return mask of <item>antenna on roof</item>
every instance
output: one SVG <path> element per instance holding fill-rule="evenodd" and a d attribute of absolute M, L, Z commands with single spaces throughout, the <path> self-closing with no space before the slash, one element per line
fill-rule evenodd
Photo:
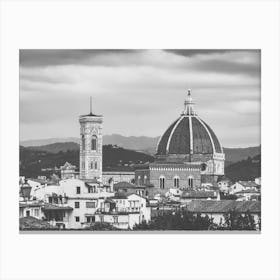
<path fill-rule="evenodd" d="M 90 114 L 92 114 L 92 96 L 90 96 Z"/>

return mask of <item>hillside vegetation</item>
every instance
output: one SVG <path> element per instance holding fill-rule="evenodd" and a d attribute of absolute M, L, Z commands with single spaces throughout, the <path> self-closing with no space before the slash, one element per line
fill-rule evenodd
<path fill-rule="evenodd" d="M 20 175 L 28 177 L 36 177 L 39 175 L 46 175 L 46 176 L 59 171 L 52 170 L 42 171 L 42 169 L 58 167 L 62 166 L 67 161 L 79 168 L 79 149 L 61 151 L 57 152 L 50 152 L 43 150 L 38 150 L 38 147 L 27 148 L 20 146 Z M 147 162 L 153 162 L 154 158 L 149 155 L 131 150 L 125 149 L 116 146 L 108 145 L 104 145 L 103 148 L 103 171 L 116 170 L 133 170 L 132 165 L 135 164 L 139 164 Z"/>
<path fill-rule="evenodd" d="M 228 166 L 225 168 L 225 172 L 226 176 L 232 180 L 234 182 L 240 180 L 253 180 L 258 177 L 261 177 L 261 155 L 258 155 L 254 157 L 249 157 L 245 160 L 240 161 L 232 164 Z"/>
<path fill-rule="evenodd" d="M 39 175 L 48 175 L 59 172 L 55 170 L 50 170 L 42 171 L 42 169 L 58 167 L 62 166 L 67 161 L 79 168 L 79 144 L 72 142 L 68 142 L 64 143 L 53 143 L 48 145 L 27 147 L 20 147 L 20 174 L 29 177 L 36 177 Z M 252 180 L 257 177 L 261 177 L 261 165 L 260 146 L 241 149 L 233 149 L 225 148 L 224 151 L 226 154 L 226 160 L 225 175 L 234 181 L 241 180 Z M 144 153 L 119 147 L 115 145 L 103 145 L 103 170 L 106 171 L 114 170 L 123 171 L 133 171 L 133 165 L 136 164 L 154 161 L 154 157 Z"/>

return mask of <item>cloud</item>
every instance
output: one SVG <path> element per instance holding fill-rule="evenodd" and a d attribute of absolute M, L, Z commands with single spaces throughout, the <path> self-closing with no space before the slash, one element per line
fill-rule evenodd
<path fill-rule="evenodd" d="M 166 128 L 182 111 L 187 88 L 192 89 L 194 99 L 197 104 L 197 110 L 203 119 L 212 126 L 224 145 L 237 146 L 247 145 L 249 141 L 246 134 L 240 134 L 244 125 L 250 135 L 250 142 L 254 142 L 253 135 L 259 141 L 258 133 L 260 110 L 260 79 L 259 75 L 260 63 L 260 55 L 258 51 L 239 50 L 205 51 L 184 50 L 180 53 L 163 50 L 32 50 L 20 50 L 20 113 L 21 139 L 44 138 L 54 137 L 75 136 L 79 135 L 78 122 L 78 116 L 88 112 L 88 104 L 89 96 L 93 96 L 95 113 L 104 115 L 104 134 L 118 133 L 126 135 L 138 135 L 159 136 Z"/>
<path fill-rule="evenodd" d="M 215 51 L 207 50 L 175 50 L 171 51 L 171 52 L 184 57 L 190 61 L 192 56 L 196 56 L 196 59 L 193 59 L 192 66 L 192 70 L 197 70 L 202 72 L 223 73 L 238 74 L 238 75 L 242 74 L 256 76 L 260 76 L 261 67 L 260 60 L 260 50 L 213 50 Z"/>
<path fill-rule="evenodd" d="M 63 65 L 73 65 L 71 64 L 80 65 L 88 65 L 92 63 L 94 59 L 103 54 L 105 55 L 116 54 L 125 54 L 130 53 L 136 51 L 130 50 L 97 50 L 99 49 L 94 50 L 80 49 L 81 50 L 53 49 L 46 50 L 30 49 L 20 49 L 20 65 L 26 67 L 41 67 Z"/>
<path fill-rule="evenodd" d="M 222 49 L 167 49 L 164 51 L 176 54 L 182 56 L 186 57 L 190 57 L 199 55 L 204 54 L 211 54 L 218 53 L 218 54 L 227 52 L 230 50 Z"/>

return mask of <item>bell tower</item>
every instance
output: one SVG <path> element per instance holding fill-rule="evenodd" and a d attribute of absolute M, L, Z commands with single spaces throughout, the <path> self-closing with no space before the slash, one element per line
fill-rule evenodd
<path fill-rule="evenodd" d="M 92 113 L 92 98 L 90 98 L 90 113 L 86 115 L 82 115 L 79 117 L 80 127 L 80 179 L 97 179 L 102 181 L 102 133 L 103 115 L 96 115 Z"/>

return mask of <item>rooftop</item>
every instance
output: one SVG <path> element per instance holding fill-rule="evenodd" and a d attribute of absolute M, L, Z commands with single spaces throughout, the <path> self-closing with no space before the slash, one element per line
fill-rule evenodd
<path fill-rule="evenodd" d="M 239 181 L 237 182 L 246 188 L 251 188 L 258 187 L 260 186 L 253 181 Z"/>
<path fill-rule="evenodd" d="M 180 117 L 173 122 L 167 129 L 161 137 L 158 143 L 157 150 L 156 154 L 160 156 L 172 154 L 190 155 L 191 154 L 208 154 L 223 153 L 222 147 L 217 137 L 211 128 L 201 119 L 197 115 L 194 109 L 194 103 L 192 99 L 190 90 L 189 89 L 185 104 L 185 108 L 183 112 Z"/>
<path fill-rule="evenodd" d="M 217 197 L 217 192 L 213 191 L 195 191 L 191 190 L 193 191 L 184 191 L 182 195 L 183 198 L 212 198 Z"/>
<path fill-rule="evenodd" d="M 119 182 L 115 184 L 114 185 L 114 189 L 125 188 L 131 188 L 135 189 L 136 187 L 136 185 L 130 183 L 125 181 L 120 181 L 122 182 Z"/>
<path fill-rule="evenodd" d="M 73 210 L 73 208 L 69 206 L 61 206 L 54 204 L 45 203 L 43 207 L 43 208 L 45 211 L 56 210 Z"/>

